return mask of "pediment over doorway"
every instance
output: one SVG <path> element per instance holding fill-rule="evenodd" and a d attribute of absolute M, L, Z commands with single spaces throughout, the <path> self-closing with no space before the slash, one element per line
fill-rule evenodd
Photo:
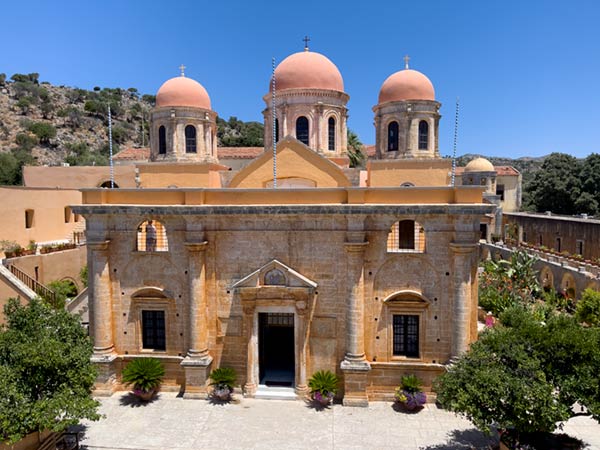
<path fill-rule="evenodd" d="M 230 287 L 233 289 L 246 288 L 277 287 L 313 289 L 317 288 L 318 284 L 286 265 L 275 259 L 244 277 Z"/>

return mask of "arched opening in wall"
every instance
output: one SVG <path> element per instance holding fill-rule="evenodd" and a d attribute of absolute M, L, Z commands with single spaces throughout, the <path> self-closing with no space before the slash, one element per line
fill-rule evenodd
<path fill-rule="evenodd" d="M 401 184 L 400 187 L 414 187 L 415 185 L 413 183 L 409 182 L 405 182 Z"/>
<path fill-rule="evenodd" d="M 427 121 L 423 120 L 419 121 L 418 134 L 418 150 L 427 150 L 429 141 L 429 125 Z"/>
<path fill-rule="evenodd" d="M 566 297 L 571 299 L 575 299 L 577 294 L 576 290 L 575 279 L 571 274 L 567 273 L 563 277 L 561 283 L 561 293 Z"/>
<path fill-rule="evenodd" d="M 399 127 L 398 122 L 394 121 L 388 124 L 388 128 L 387 147 L 388 151 L 397 151 L 399 147 Z"/>
<path fill-rule="evenodd" d="M 308 146 L 309 144 L 309 123 L 308 119 L 304 116 L 300 116 L 296 121 L 296 138 L 303 143 Z"/>
<path fill-rule="evenodd" d="M 275 142 L 279 142 L 280 137 L 279 122 L 277 118 L 275 120 Z"/>
<path fill-rule="evenodd" d="M 286 286 L 286 278 L 283 272 L 276 268 L 274 268 L 265 273 L 264 278 L 264 285 L 271 285 Z"/>
<path fill-rule="evenodd" d="M 197 151 L 196 133 L 196 129 L 193 125 L 189 125 L 185 127 L 185 133 L 186 153 L 196 153 Z"/>
<path fill-rule="evenodd" d="M 539 274 L 540 280 L 539 280 L 542 287 L 545 291 L 549 291 L 553 289 L 554 287 L 554 277 L 552 272 L 550 268 L 546 266 L 544 266 L 541 270 Z"/>
<path fill-rule="evenodd" d="M 159 143 L 158 148 L 158 153 L 161 154 L 166 154 L 166 130 L 165 126 L 160 126 L 158 132 L 158 139 Z"/>
<path fill-rule="evenodd" d="M 334 117 L 330 117 L 328 120 L 328 150 L 331 151 L 335 151 L 335 142 L 336 134 L 335 130 L 336 126 L 336 122 Z"/>
<path fill-rule="evenodd" d="M 154 220 L 147 220 L 139 225 L 137 231 L 137 251 L 148 252 L 164 252 L 168 251 L 168 241 L 165 227 L 161 222 Z"/>
<path fill-rule="evenodd" d="M 387 251 L 390 253 L 423 253 L 425 249 L 425 237 L 424 228 L 417 222 L 413 220 L 403 220 L 398 222 L 397 222 L 392 226 L 388 235 L 387 246 Z"/>
<path fill-rule="evenodd" d="M 63 278 L 65 279 L 60 280 L 61 284 L 65 287 L 62 289 L 64 289 L 62 293 L 66 295 L 66 297 L 70 299 L 75 298 L 78 294 L 79 292 L 77 286 L 73 280 L 68 278 Z"/>
<path fill-rule="evenodd" d="M 100 188 L 119 188 L 119 186 L 115 183 L 113 182 L 111 187 L 111 182 L 110 180 L 106 180 L 99 185 Z"/>

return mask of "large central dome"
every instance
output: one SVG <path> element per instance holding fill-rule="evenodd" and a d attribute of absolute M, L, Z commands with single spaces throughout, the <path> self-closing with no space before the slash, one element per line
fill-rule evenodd
<path fill-rule="evenodd" d="M 279 64 L 275 70 L 276 84 L 276 90 L 295 89 L 319 89 L 340 91 L 344 92 L 344 85 L 342 76 L 336 65 L 323 55 L 319 53 L 307 51 L 303 51 L 291 55 L 286 58 Z M 270 83 L 269 90 L 273 87 Z"/>
<path fill-rule="evenodd" d="M 415 70 L 406 69 L 397 72 L 388 77 L 384 82 L 380 90 L 378 103 L 380 104 L 392 101 L 419 100 L 426 100 L 435 101 L 435 93 L 433 85 L 429 79 L 423 74 Z"/>

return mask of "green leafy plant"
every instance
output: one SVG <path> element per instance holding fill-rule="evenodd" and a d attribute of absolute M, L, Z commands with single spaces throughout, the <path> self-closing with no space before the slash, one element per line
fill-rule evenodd
<path fill-rule="evenodd" d="M 122 371 L 122 381 L 128 386 L 133 386 L 134 390 L 138 390 L 142 392 L 148 392 L 157 389 L 162 382 L 165 372 L 163 364 L 157 358 L 137 358 L 129 362 Z"/>
<path fill-rule="evenodd" d="M 17 299 L 10 299 L 4 309 L 6 324 L 0 327 L 0 442 L 15 442 L 33 431 L 48 429 L 54 431 L 61 431 L 83 419 L 97 420 L 101 417 L 97 412 L 99 403 L 90 396 L 97 373 L 90 359 L 92 352 L 92 342 L 76 317 L 64 310 L 55 310 L 38 299 L 31 300 L 24 305 Z"/>
<path fill-rule="evenodd" d="M 600 292 L 590 289 L 586 289 L 582 294 L 581 298 L 577 303 L 575 316 L 578 321 L 582 323 L 585 323 L 591 326 L 600 326 Z"/>
<path fill-rule="evenodd" d="M 401 376 L 401 384 L 395 391 L 395 396 L 396 400 L 405 406 L 408 410 L 413 410 L 422 406 L 426 403 L 426 394 L 422 392 L 422 384 L 420 380 L 417 376 L 410 374 L 412 375 Z"/>
<path fill-rule="evenodd" d="M 227 367 L 222 367 L 215 369 L 210 373 L 209 377 L 212 381 L 210 384 L 218 389 L 228 388 L 231 392 L 236 384 L 237 375 L 234 369 Z"/>
<path fill-rule="evenodd" d="M 326 395 L 330 393 L 335 395 L 337 391 L 339 383 L 339 378 L 332 372 L 328 370 L 321 370 L 316 372 L 315 372 L 309 380 L 308 385 L 312 393 L 318 392 L 322 395 Z"/>
<path fill-rule="evenodd" d="M 89 286 L 88 285 L 88 266 L 87 264 L 83 266 L 79 273 L 79 276 L 80 280 L 85 287 Z"/>

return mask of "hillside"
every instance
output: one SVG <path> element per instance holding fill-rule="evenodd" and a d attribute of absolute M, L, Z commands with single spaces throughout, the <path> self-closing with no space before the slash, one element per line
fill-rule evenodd
<path fill-rule="evenodd" d="M 108 105 L 110 105 L 112 118 L 113 153 L 125 148 L 148 146 L 149 117 L 155 101 L 154 95 L 141 95 L 136 88 L 108 88 L 94 87 L 92 91 L 73 87 L 52 85 L 39 79 L 39 74 L 14 74 L 8 80 L 5 74 L 0 74 L 0 184 L 21 184 L 21 168 L 24 164 L 33 165 L 59 165 L 65 163 L 72 165 L 108 165 Z M 218 129 L 219 145 L 232 146 L 262 146 L 263 124 L 256 122 L 243 122 L 232 116 L 228 121 L 218 118 Z"/>

